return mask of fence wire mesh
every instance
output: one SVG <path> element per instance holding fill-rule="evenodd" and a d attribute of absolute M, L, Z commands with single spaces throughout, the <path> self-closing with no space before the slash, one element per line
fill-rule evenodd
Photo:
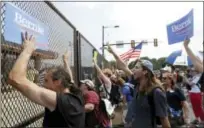
<path fill-rule="evenodd" d="M 94 81 L 97 89 L 98 89 L 98 88 L 102 83 L 101 84 L 97 76 L 97 73 L 94 67 L 93 66 L 93 59 L 92 61 L 93 55 L 93 50 L 96 50 L 98 53 L 97 59 L 97 63 L 100 68 L 102 68 L 102 61 L 104 61 L 104 67 L 106 68 L 110 68 L 110 66 L 107 60 L 104 60 L 103 57 L 95 48 L 84 36 L 80 34 L 79 36 L 80 42 L 79 40 L 80 48 L 80 53 L 81 67 L 80 65 L 81 70 L 79 76 L 80 74 L 80 79 L 90 79 Z"/>
<path fill-rule="evenodd" d="M 93 65 L 92 60 L 94 47 L 82 36 L 80 36 L 80 41 L 81 47 L 80 45 L 81 51 L 81 79 L 92 79 L 93 77 Z"/>
<path fill-rule="evenodd" d="M 81 54 L 80 52 L 81 64 L 81 73 L 80 75 L 81 79 L 95 79 L 96 75 L 96 73 L 93 66 L 93 62 L 92 57 L 93 59 L 93 50 L 96 50 L 98 52 L 97 61 L 98 64 L 100 68 L 102 68 L 102 64 L 103 58 L 102 56 L 95 48 L 84 36 L 80 35 L 80 50 Z M 105 59 L 104 62 L 104 67 L 109 67 L 108 63 Z"/>
<path fill-rule="evenodd" d="M 29 62 L 27 75 L 28 79 L 33 81 L 40 85 L 44 85 L 43 84 L 44 73 L 42 71 L 43 68 L 50 66 L 57 66 L 62 65 L 62 57 L 61 57 L 66 50 L 70 51 L 72 53 L 70 57 L 70 65 L 74 71 L 74 53 L 73 55 L 74 47 L 74 36 L 75 28 L 72 27 L 59 16 L 56 11 L 52 9 L 48 3 L 44 2 L 10 2 L 14 5 L 29 15 L 33 17 L 49 27 L 48 35 L 49 49 L 47 52 L 36 52 L 36 55 L 40 56 L 44 56 L 44 59 L 41 59 L 41 61 L 37 61 L 36 57 L 32 57 L 32 58 Z M 1 33 L 1 37 L 3 37 L 1 41 L 1 86 L 2 84 L 1 91 L 2 95 L 1 106 L 1 127 L 41 127 L 42 125 L 44 108 L 38 105 L 33 103 L 26 98 L 8 84 L 7 85 L 8 74 L 17 58 L 20 52 L 20 45 L 10 42 L 4 40 L 5 23 L 5 11 L 7 11 L 5 6 L 5 2 L 3 2 L 1 8 L 1 26 L 2 24 Z"/>

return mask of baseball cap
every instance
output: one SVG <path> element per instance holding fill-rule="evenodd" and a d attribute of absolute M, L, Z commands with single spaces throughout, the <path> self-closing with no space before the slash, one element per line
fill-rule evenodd
<path fill-rule="evenodd" d="M 84 79 L 86 80 L 81 80 L 80 83 L 85 84 L 86 84 L 89 88 L 94 89 L 95 87 L 94 83 L 90 80 L 88 79 Z"/>
<path fill-rule="evenodd" d="M 172 68 L 170 66 L 166 66 L 160 70 L 167 72 L 172 72 Z"/>
<path fill-rule="evenodd" d="M 148 60 L 141 60 L 141 64 L 145 67 L 153 73 L 151 74 L 154 74 L 153 69 L 153 64 Z"/>

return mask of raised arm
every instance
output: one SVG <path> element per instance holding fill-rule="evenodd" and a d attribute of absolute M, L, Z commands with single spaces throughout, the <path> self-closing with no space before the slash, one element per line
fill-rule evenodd
<path fill-rule="evenodd" d="M 114 51 L 108 43 L 108 51 L 113 55 L 116 60 L 117 65 L 119 69 L 123 70 L 127 75 L 128 76 L 130 76 L 128 77 L 132 76 L 133 73 L 132 72 L 125 63 Z"/>
<path fill-rule="evenodd" d="M 191 39 L 188 39 L 184 40 L 184 47 L 193 64 L 193 65 L 198 72 L 202 73 L 203 71 L 203 64 L 201 60 L 197 58 L 189 47 L 188 44 L 189 46 L 190 40 Z"/>
<path fill-rule="evenodd" d="M 94 58 L 93 61 L 93 62 L 95 69 L 96 67 L 97 73 L 99 77 L 102 81 L 103 82 L 106 84 L 104 85 L 109 87 L 111 84 L 111 83 L 110 79 L 106 76 L 105 75 L 97 64 Z"/>
<path fill-rule="evenodd" d="M 31 35 L 29 38 L 27 32 L 24 37 L 23 35 L 24 42 L 23 45 L 23 50 L 19 57 L 18 58 L 9 74 L 9 84 L 10 84 L 19 91 L 25 96 L 32 101 L 36 103 L 45 107 L 46 107 L 52 111 L 55 109 L 56 105 L 56 92 L 43 88 L 40 87 L 34 83 L 28 80 L 26 76 L 28 62 L 32 54 L 35 49 L 35 40 Z"/>
<path fill-rule="evenodd" d="M 66 51 L 63 56 L 63 58 L 64 68 L 67 69 L 71 79 L 71 82 L 74 83 L 72 72 L 69 65 L 68 60 L 69 60 L 69 56 L 68 51 Z"/>

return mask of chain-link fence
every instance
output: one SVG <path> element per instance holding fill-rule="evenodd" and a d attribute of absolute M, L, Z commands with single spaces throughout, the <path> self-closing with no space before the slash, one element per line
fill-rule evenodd
<path fill-rule="evenodd" d="M 91 45 L 89 41 L 85 39 L 81 34 L 80 36 L 80 41 L 81 57 L 81 79 L 92 79 L 93 77 L 93 62 L 92 64 L 93 51 L 95 48 Z"/>
<path fill-rule="evenodd" d="M 88 78 L 92 80 L 96 78 L 92 63 L 93 49 L 95 49 L 87 39 L 81 35 L 71 23 L 49 2 L 9 2 L 13 5 L 21 10 L 44 24 L 49 27 L 48 36 L 48 50 L 36 50 L 30 60 L 28 66 L 27 76 L 29 80 L 36 82 L 39 86 L 43 86 L 45 72 L 42 72 L 44 68 L 52 66 L 57 66 L 62 65 L 62 57 L 63 53 L 67 50 L 71 52 L 71 55 L 69 59 L 70 64 L 75 81 L 77 84 L 80 79 Z M 1 127 L 41 127 L 43 121 L 44 109 L 43 107 L 33 103 L 26 98 L 15 89 L 7 83 L 8 78 L 8 74 L 16 60 L 21 51 L 21 45 L 8 41 L 4 39 L 6 21 L 5 20 L 6 16 L 5 14 L 7 10 L 5 5 L 6 3 L 2 1 L 1 12 L 1 52 L 1 104 Z M 101 67 L 102 56 L 98 54 L 98 63 Z"/>
<path fill-rule="evenodd" d="M 74 65 L 76 58 L 74 58 L 75 40 L 75 35 L 76 29 L 55 9 L 53 5 L 48 2 L 10 2 L 15 6 L 29 15 L 33 17 L 49 27 L 48 36 L 48 43 L 49 41 L 48 47 L 49 47 L 48 51 L 41 51 L 37 50 L 29 62 L 27 77 L 31 80 L 41 85 L 43 84 L 43 72 L 41 72 L 42 69 L 49 66 L 56 65 L 54 66 L 62 65 L 62 57 L 63 53 L 67 50 L 72 52 L 70 59 L 70 63 L 73 73 L 75 70 Z M 4 39 L 5 25 L 7 24 L 5 21 L 5 12 L 7 11 L 5 6 L 6 2 L 3 2 L 1 8 L 1 26 L 2 24 L 1 33 L 1 85 L 2 85 L 1 90 L 2 95 L 1 99 L 1 127 L 38 127 L 42 126 L 43 116 L 44 112 L 44 108 L 38 105 L 31 102 L 8 84 L 7 83 L 8 74 L 17 58 L 21 50 L 21 46 L 16 44 L 12 42 L 9 42 Z M 41 61 L 37 61 L 36 56 L 43 58 Z M 77 77 L 77 73 L 75 73 L 75 78 Z"/>
<path fill-rule="evenodd" d="M 80 44 L 79 42 L 80 46 L 80 58 L 79 58 L 81 61 L 81 71 L 79 75 L 80 75 L 80 79 L 90 79 L 94 80 L 96 78 L 96 74 L 95 70 L 93 66 L 93 60 L 92 62 L 93 55 L 93 51 L 96 50 L 94 46 L 81 34 L 79 36 Z M 102 68 L 102 64 L 103 58 L 101 54 L 98 54 L 97 58 L 97 62 L 100 68 Z M 109 65 L 107 61 L 105 59 L 104 61 L 104 67 L 109 67 Z M 97 52 L 99 53 L 98 50 Z"/>

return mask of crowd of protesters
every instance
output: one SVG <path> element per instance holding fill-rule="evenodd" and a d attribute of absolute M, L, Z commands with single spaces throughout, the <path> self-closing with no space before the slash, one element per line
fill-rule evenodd
<path fill-rule="evenodd" d="M 97 64 L 97 60 L 93 59 L 93 65 L 97 72 L 97 77 L 101 83 L 100 85 L 96 85 L 93 81 L 88 79 L 80 81 L 80 85 L 75 85 L 71 71 L 68 62 L 69 58 L 67 53 L 64 54 L 63 59 L 64 67 L 51 67 L 44 70 L 44 84 L 39 86 L 27 77 L 28 65 L 29 60 L 35 50 L 35 38 L 25 33 L 23 36 L 24 42 L 22 51 L 9 74 L 9 84 L 11 85 L 33 102 L 45 107 L 45 112 L 43 124 L 43 127 L 56 127 L 79 128 L 110 128 L 113 126 L 112 121 L 115 117 L 115 111 L 117 108 L 122 106 L 122 112 L 121 116 L 122 122 L 122 127 L 129 128 L 154 128 L 158 127 L 169 128 L 175 128 L 188 125 L 202 124 L 204 120 L 203 97 L 204 86 L 203 63 L 200 59 L 195 56 L 189 47 L 190 40 L 188 39 L 184 41 L 184 47 L 188 55 L 193 63 L 193 67 L 189 68 L 185 71 L 180 69 L 174 70 L 170 67 L 167 66 L 161 69 L 159 75 L 154 73 L 153 69 L 153 65 L 150 61 L 137 59 L 135 62 L 133 69 L 129 69 L 126 63 L 116 54 L 112 48 L 108 44 L 108 50 L 114 57 L 116 61 L 118 69 L 113 70 L 109 69 L 101 69 Z M 194 120 L 191 119 L 192 115 L 189 110 L 192 109 L 195 116 Z"/>

